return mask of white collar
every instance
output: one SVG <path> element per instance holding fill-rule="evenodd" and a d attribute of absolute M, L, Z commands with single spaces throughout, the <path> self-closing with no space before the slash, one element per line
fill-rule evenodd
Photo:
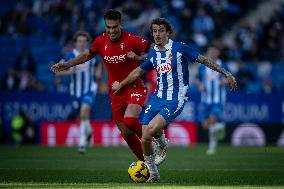
<path fill-rule="evenodd" d="M 167 49 L 165 50 L 170 50 L 172 47 L 173 42 L 170 38 L 168 42 L 164 47 Z M 154 47 L 154 48 L 156 51 L 160 51 L 157 46 L 156 44 Z"/>

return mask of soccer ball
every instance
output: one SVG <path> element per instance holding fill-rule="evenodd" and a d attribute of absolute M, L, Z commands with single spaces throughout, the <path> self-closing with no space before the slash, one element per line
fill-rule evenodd
<path fill-rule="evenodd" d="M 128 169 L 129 178 L 134 182 L 139 183 L 145 182 L 149 178 L 150 174 L 148 166 L 142 161 L 136 161 L 132 163 L 131 164 Z"/>

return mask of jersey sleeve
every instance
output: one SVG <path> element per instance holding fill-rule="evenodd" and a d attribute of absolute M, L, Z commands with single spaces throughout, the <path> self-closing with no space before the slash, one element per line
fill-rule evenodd
<path fill-rule="evenodd" d="M 184 43 L 181 43 L 181 46 L 183 54 L 189 61 L 189 62 L 194 63 L 200 54 L 197 49 Z"/>
<path fill-rule="evenodd" d="M 151 58 L 152 60 L 152 56 L 151 54 L 153 53 L 149 52 L 147 56 L 145 61 L 144 62 L 140 64 L 140 68 L 148 72 L 149 72 L 155 69 L 152 63 Z"/>
<path fill-rule="evenodd" d="M 150 46 L 150 43 L 146 40 L 140 37 L 135 35 L 131 35 L 132 40 L 130 41 L 132 41 L 133 49 L 136 53 L 141 53 L 146 51 L 149 44 Z"/>
<path fill-rule="evenodd" d="M 95 38 L 94 42 L 92 44 L 90 50 L 89 48 L 89 52 L 93 54 L 97 54 L 99 50 L 100 44 L 100 36 L 96 38 Z"/>

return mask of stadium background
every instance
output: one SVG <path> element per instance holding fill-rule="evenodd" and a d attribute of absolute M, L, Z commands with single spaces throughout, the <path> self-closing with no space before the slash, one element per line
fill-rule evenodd
<path fill-rule="evenodd" d="M 72 109 L 68 94 L 68 77 L 57 77 L 49 70 L 50 66 L 59 60 L 65 52 L 69 52 L 72 48 L 72 35 L 78 30 L 89 31 L 94 38 L 104 31 L 103 12 L 109 8 L 116 8 L 122 11 L 124 29 L 152 40 L 148 30 L 151 19 L 160 16 L 169 19 L 175 28 L 174 39 L 192 44 L 202 52 L 212 43 L 216 44 L 222 53 L 221 57 L 227 64 L 231 72 L 236 76 L 239 87 L 237 93 L 230 93 L 223 117 L 227 124 L 227 135 L 225 142 L 235 144 L 263 145 L 268 144 L 283 145 L 283 132 L 284 104 L 283 100 L 284 82 L 284 34 L 284 6 L 282 1 L 217 0 L 210 1 L 202 0 L 140 1 L 121 1 L 117 0 L 101 1 L 85 0 L 81 1 L 47 0 L 0 0 L 1 16 L 0 24 L 1 90 L 0 97 L 1 131 L 1 143 L 25 143 L 29 142 L 40 143 L 47 138 L 67 136 L 66 131 L 56 131 L 60 126 L 43 127 L 43 121 L 60 121 L 69 120 Z M 181 131 L 172 131 L 173 138 L 188 138 L 193 135 L 194 143 L 207 141 L 207 134 L 196 124 L 196 116 L 198 112 L 199 94 L 196 86 L 192 83 L 190 87 L 191 100 L 176 121 L 187 121 L 196 128 L 193 134 L 186 131 L 188 126 L 182 124 Z M 99 82 L 99 90 L 93 110 L 92 117 L 93 121 L 106 121 L 109 126 L 109 132 L 117 132 L 110 122 L 111 114 L 106 84 L 107 76 L 104 70 L 102 78 Z M 196 74 L 197 66 L 191 66 L 191 82 Z M 182 139 L 178 142 L 188 144 L 192 141 Z M 25 118 L 23 123 L 18 122 L 19 116 Z M 234 133 L 239 126 L 246 129 Z M 74 138 L 73 142 L 76 143 L 76 135 L 71 134 Z M 235 142 L 234 137 L 243 139 Z M 188 132 L 188 135 L 182 135 L 183 131 Z M 108 137 L 101 134 L 95 137 Z M 40 130 L 45 127 L 45 131 Z"/>

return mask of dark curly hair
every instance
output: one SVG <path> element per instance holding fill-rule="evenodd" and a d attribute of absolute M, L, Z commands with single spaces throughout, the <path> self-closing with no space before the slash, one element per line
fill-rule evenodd
<path fill-rule="evenodd" d="M 157 19 L 153 19 L 151 23 L 150 28 L 151 33 L 153 33 L 152 27 L 154 24 L 159 25 L 164 25 L 166 29 L 166 31 L 170 33 L 170 35 L 173 31 L 173 27 L 167 19 L 163 18 L 155 18 Z"/>

